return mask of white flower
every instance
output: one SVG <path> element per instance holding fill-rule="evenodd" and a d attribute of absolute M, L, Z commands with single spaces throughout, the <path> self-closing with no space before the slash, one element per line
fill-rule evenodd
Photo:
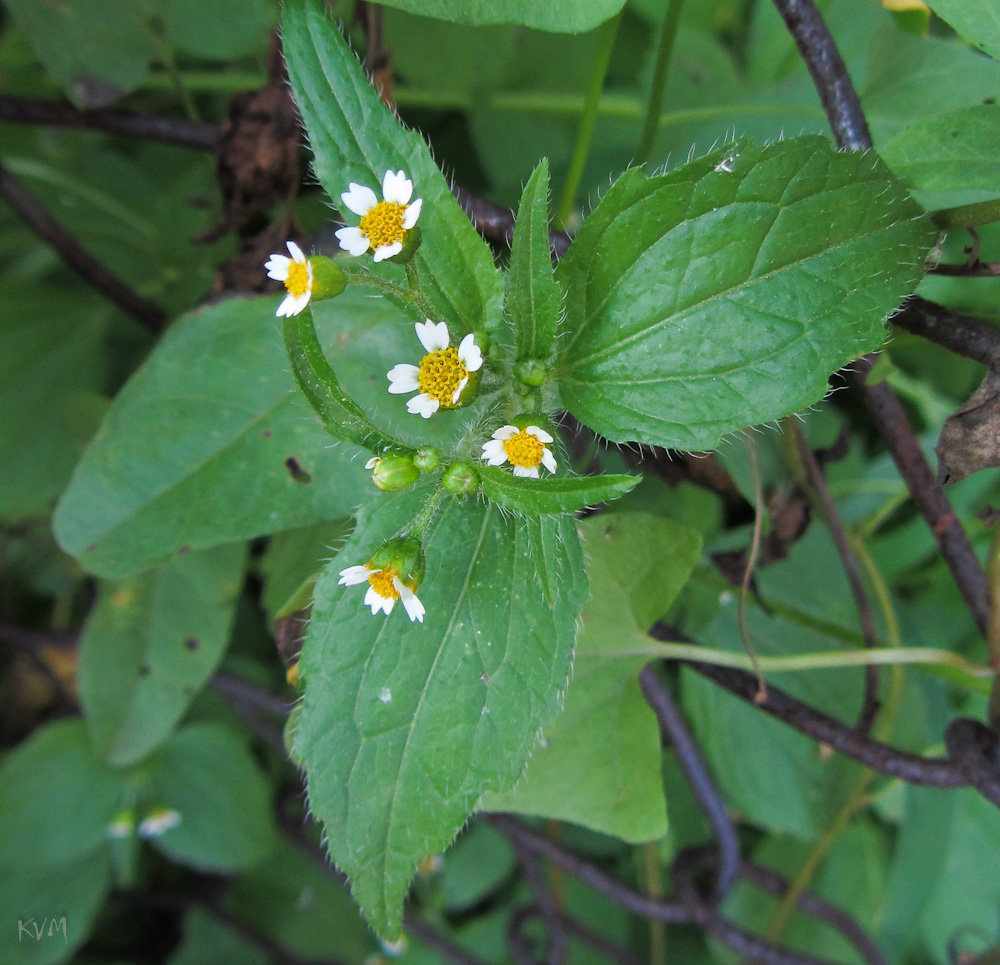
<path fill-rule="evenodd" d="M 402 250 L 407 232 L 415 226 L 422 206 L 422 198 L 409 203 L 414 186 L 402 170 L 395 172 L 388 170 L 384 176 L 382 188 L 383 200 L 379 201 L 374 192 L 369 187 L 351 182 L 348 191 L 341 195 L 342 204 L 361 219 L 358 226 L 338 229 L 336 235 L 342 248 L 354 256 L 361 256 L 370 250 L 374 252 L 374 261 L 378 262 L 396 255 Z"/>
<path fill-rule="evenodd" d="M 272 254 L 265 265 L 270 278 L 284 282 L 288 294 L 275 313 L 279 317 L 297 315 L 306 307 L 312 294 L 314 283 L 313 265 L 305 257 L 302 251 L 296 243 L 289 240 L 286 244 L 291 257 L 279 254 Z"/>
<path fill-rule="evenodd" d="M 164 808 L 156 808 L 139 824 L 138 833 L 139 838 L 148 838 L 159 837 L 167 831 L 178 826 L 181 822 L 181 815 L 176 810 Z"/>
<path fill-rule="evenodd" d="M 419 365 L 398 364 L 387 373 L 390 394 L 420 393 L 406 402 L 408 411 L 428 419 L 440 407 L 449 408 L 457 406 L 472 373 L 481 368 L 483 360 L 481 349 L 475 344 L 474 334 L 470 333 L 463 338 L 457 349 L 449 346 L 450 338 L 446 322 L 435 323 L 428 318 L 425 323 L 415 323 L 416 334 L 426 352 Z"/>
<path fill-rule="evenodd" d="M 423 622 L 425 609 L 411 588 L 404 584 L 395 570 L 390 567 L 376 569 L 366 565 L 355 565 L 340 571 L 339 585 L 350 586 L 368 582 L 369 586 L 364 601 L 374 616 L 380 609 L 386 614 L 391 613 L 396 600 L 400 599 L 411 621 Z"/>
<path fill-rule="evenodd" d="M 543 466 L 551 473 L 556 473 L 557 463 L 549 447 L 554 437 L 534 424 L 522 428 L 512 425 L 505 425 L 494 432 L 489 442 L 483 444 L 481 458 L 492 466 L 499 466 L 509 462 L 513 467 L 514 476 L 539 478 L 539 465 Z"/>

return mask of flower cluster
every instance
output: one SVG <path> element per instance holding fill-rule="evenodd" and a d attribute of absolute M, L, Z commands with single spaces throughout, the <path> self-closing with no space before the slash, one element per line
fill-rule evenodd
<path fill-rule="evenodd" d="M 429 318 L 415 324 L 415 333 L 425 353 L 416 364 L 400 362 L 387 372 L 389 394 L 412 396 L 405 402 L 408 412 L 428 419 L 439 411 L 457 408 L 471 401 L 484 363 L 484 341 L 469 331 L 454 345 L 447 323 Z M 413 199 L 413 185 L 403 171 L 387 171 L 383 177 L 381 200 L 370 187 L 352 182 L 340 198 L 345 209 L 359 217 L 359 224 L 338 229 L 336 233 L 341 248 L 355 258 L 371 253 L 375 263 L 390 259 L 406 261 L 419 242 L 419 232 L 414 231 L 422 206 L 422 198 Z M 423 622 L 425 609 L 416 594 L 426 568 L 419 537 L 412 535 L 388 540 L 365 564 L 349 566 L 339 572 L 339 585 L 368 585 L 363 602 L 373 613 L 390 614 L 399 599 L 411 622 Z M 292 240 L 287 242 L 288 255 L 273 254 L 265 264 L 269 277 L 283 282 L 288 293 L 276 311 L 279 318 L 299 315 L 314 298 L 332 297 L 344 289 L 344 275 L 332 260 L 319 256 L 306 257 L 301 248 Z M 550 447 L 555 439 L 530 416 L 523 415 L 496 429 L 481 447 L 480 459 L 492 467 L 509 465 L 514 476 L 538 479 L 541 467 L 554 474 L 558 465 Z M 382 491 L 395 492 L 414 484 L 421 474 L 439 469 L 438 452 L 429 446 L 415 451 L 388 447 L 367 462 L 375 486 Z M 477 491 L 478 472 L 467 463 L 454 463 L 446 468 L 442 481 L 443 490 L 459 495 Z M 170 823 L 167 817 L 149 823 L 147 833 L 161 833 Z M 544 378 L 544 366 L 540 378 L 520 377 L 525 385 L 539 385 Z"/>

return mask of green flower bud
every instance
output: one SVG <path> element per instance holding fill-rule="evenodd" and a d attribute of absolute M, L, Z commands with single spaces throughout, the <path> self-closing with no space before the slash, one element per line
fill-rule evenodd
<path fill-rule="evenodd" d="M 423 578 L 425 570 L 425 561 L 420 540 L 412 537 L 390 539 L 376 550 L 367 566 L 374 570 L 386 570 L 398 576 L 401 582 L 412 590 L 416 590 Z"/>
<path fill-rule="evenodd" d="M 455 495 L 464 495 L 473 493 L 477 490 L 479 483 L 479 474 L 471 464 L 461 462 L 450 465 L 445 472 L 442 481 L 443 489 Z"/>
<path fill-rule="evenodd" d="M 543 384 L 547 376 L 547 366 L 541 359 L 521 359 L 515 364 L 514 371 L 516 377 L 527 386 L 538 387 Z"/>
<path fill-rule="evenodd" d="M 422 473 L 428 473 L 436 471 L 440 466 L 440 455 L 434 447 L 426 446 L 418 449 L 413 458 L 413 462 L 417 469 Z"/>
<path fill-rule="evenodd" d="M 417 481 L 421 471 L 415 466 L 412 456 L 397 453 L 391 453 L 384 456 L 371 458 L 366 464 L 366 468 L 372 469 L 372 482 L 380 491 L 395 492 L 407 488 Z"/>
<path fill-rule="evenodd" d="M 309 258 L 313 274 L 313 284 L 312 295 L 313 299 L 320 300 L 335 297 L 341 294 L 346 286 L 346 279 L 339 266 L 330 258 L 320 255 L 314 255 Z"/>

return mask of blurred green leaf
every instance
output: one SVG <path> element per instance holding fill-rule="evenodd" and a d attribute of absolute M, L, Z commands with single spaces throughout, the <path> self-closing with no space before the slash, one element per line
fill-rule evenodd
<path fill-rule="evenodd" d="M 105 364 L 102 354 L 106 314 L 94 297 L 52 288 L 3 287 L 0 297 L 11 309 L 0 316 L 0 407 L 7 416 L 0 423 L 0 518 L 16 520 L 31 515 L 46 515 L 64 486 L 82 447 L 74 417 L 84 393 L 101 388 Z"/>
<path fill-rule="evenodd" d="M 187 314 L 172 325 L 153 354 L 118 395 L 98 433 L 84 455 L 56 511 L 54 526 L 59 543 L 89 570 L 103 576 L 120 576 L 141 571 L 177 552 L 203 548 L 346 515 L 372 490 L 357 450 L 346 445 L 330 446 L 328 436 L 318 427 L 289 373 L 272 299 L 233 299 Z M 344 304 L 339 309 L 354 318 L 351 305 Z"/>
<path fill-rule="evenodd" d="M 0 904 L 8 918 L 8 925 L 0 933 L 0 959 L 7 965 L 51 965 L 68 960 L 86 940 L 112 883 L 111 866 L 106 850 L 99 850 L 80 857 L 70 858 L 50 866 L 19 868 L 13 872 L 0 861 Z"/>
<path fill-rule="evenodd" d="M 550 562 L 561 590 L 551 610 L 544 600 L 523 524 L 473 500 L 448 502 L 423 542 L 428 567 L 418 594 L 427 611 L 423 623 L 410 623 L 401 607 L 373 617 L 363 602 L 364 587 L 339 587 L 340 569 L 365 562 L 384 541 L 404 531 L 421 506 L 422 489 L 382 499 L 360 511 L 355 533 L 320 578 L 301 664 L 305 695 L 295 733 L 295 753 L 307 769 L 310 809 L 323 824 L 332 860 L 350 877 L 352 891 L 370 924 L 384 937 L 397 937 L 405 893 L 418 861 L 448 845 L 485 789 L 507 789 L 519 775 L 540 729 L 555 717 L 568 674 L 578 615 L 586 590 L 580 547 L 572 519 L 553 521 Z"/>
<path fill-rule="evenodd" d="M 888 142 L 880 151 L 881 156 L 896 175 L 915 189 L 931 191 L 954 191 L 972 189 L 983 189 L 1000 193 L 1000 173 L 997 162 L 1000 151 L 1000 106 L 979 105 L 953 111 L 918 121 L 906 128 Z"/>
<path fill-rule="evenodd" d="M 232 544 L 177 557 L 147 572 L 124 581 L 103 584 L 96 607 L 91 611 L 81 642 L 78 681 L 88 729 L 99 754 L 117 767 L 138 761 L 168 736 L 221 659 L 229 637 L 246 558 L 246 544 Z"/>
<path fill-rule="evenodd" d="M 265 55 L 271 32 L 277 19 L 277 8 L 273 0 L 213 0 L 208 10 L 203 0 L 160 0 L 156 10 L 164 20 L 170 42 L 185 52 L 214 60 L 225 60 L 255 53 Z"/>
<path fill-rule="evenodd" d="M 552 258 L 549 239 L 548 195 L 549 185 L 547 161 L 542 160 L 525 186 L 515 224 L 505 302 L 505 308 L 513 324 L 517 359 L 534 359 L 543 362 L 549 358 L 555 336 L 561 301 L 561 293 L 552 275 Z"/>
<path fill-rule="evenodd" d="M 262 603 L 271 620 L 308 580 L 316 578 L 324 565 L 341 547 L 353 528 L 352 520 L 342 519 L 287 531 L 273 535 L 267 550 L 260 562 L 260 569 L 265 583 Z"/>
<path fill-rule="evenodd" d="M 483 465 L 477 468 L 483 495 L 502 508 L 530 516 L 569 513 L 613 499 L 628 492 L 642 477 L 623 475 L 567 476 L 538 478 L 516 477 L 507 469 Z"/>
<path fill-rule="evenodd" d="M 927 0 L 927 5 L 940 17 L 946 21 L 963 37 L 996 59 L 1000 59 L 1000 8 L 989 0 Z"/>
<path fill-rule="evenodd" d="M 101 849 L 105 841 L 107 828 L 122 804 L 126 786 L 126 776 L 96 758 L 82 720 L 75 719 L 48 724 L 5 757 L 0 768 L 0 866 L 20 872 L 59 869 Z"/>
<path fill-rule="evenodd" d="M 285 839 L 279 839 L 276 847 L 267 857 L 235 880 L 227 897 L 229 908 L 242 919 L 269 936 L 282 947 L 306 959 L 336 958 L 359 963 L 375 949 L 375 942 L 344 885 L 334 879 L 330 872 Z"/>
<path fill-rule="evenodd" d="M 506 838 L 488 824 L 476 823 L 464 831 L 448 850 L 444 858 L 443 893 L 446 908 L 451 912 L 470 908 L 486 898 L 509 878 L 516 868 L 516 861 L 514 853 Z"/>
<path fill-rule="evenodd" d="M 273 961 L 267 951 L 199 908 L 193 906 L 184 917 L 182 940 L 165 965 L 269 965 Z"/>
<path fill-rule="evenodd" d="M 232 732 L 217 724 L 194 724 L 177 731 L 145 762 L 149 802 L 152 806 L 175 810 L 180 818 L 178 825 L 149 840 L 153 846 L 174 860 L 200 870 L 224 873 L 238 871 L 252 866 L 271 852 L 276 842 L 271 800 L 272 793 L 244 742 Z"/>
<path fill-rule="evenodd" d="M 103 106 L 134 90 L 142 84 L 156 49 L 155 42 L 143 17 L 141 7 L 116 0 L 61 0 L 57 3 L 40 3 L 35 0 L 6 0 L 5 6 L 21 27 L 37 56 L 75 104 L 82 108 Z"/>
<path fill-rule="evenodd" d="M 555 32 L 577 33 L 592 29 L 616 14 L 624 4 L 624 0 L 548 0 L 544 3 L 538 3 L 533 0 L 387 0 L 386 5 L 424 16 L 478 26 L 494 24 L 518 24 Z"/>
<path fill-rule="evenodd" d="M 582 520 L 579 525 L 588 559 L 588 581 L 593 591 L 583 613 L 583 626 L 563 714 L 546 730 L 522 780 L 509 793 L 484 795 L 482 808 L 571 821 L 632 843 L 661 838 L 667 829 L 661 765 L 660 729 L 638 686 L 637 675 L 650 658 L 620 656 L 621 651 L 646 644 L 646 631 L 667 609 L 683 587 L 701 553 L 701 538 L 688 526 L 640 513 L 610 513 Z"/>
<path fill-rule="evenodd" d="M 823 138 L 800 138 L 763 147 L 743 142 L 653 179 L 634 169 L 619 180 L 584 223 L 556 274 L 567 294 L 565 328 L 556 371 L 562 403 L 579 420 L 613 441 L 633 440 L 688 450 L 713 449 L 727 432 L 786 415 L 823 397 L 830 372 L 879 345 L 885 336 L 883 320 L 916 285 L 932 235 L 930 225 L 874 155 L 836 153 Z"/>
<path fill-rule="evenodd" d="M 952 965 L 953 960 L 948 948 L 950 939 L 966 930 L 979 939 L 994 943 L 1000 932 L 1000 880 L 993 872 L 997 863 L 997 843 L 1000 839 L 1000 814 L 995 806 L 974 790 L 962 789 L 949 792 L 955 797 L 955 809 L 946 846 L 947 856 L 933 880 L 934 887 L 921 916 L 921 934 L 932 961 L 939 965 Z M 930 863 L 921 872 L 930 876 L 935 865 Z M 936 854 L 936 847 L 927 856 L 933 861 Z M 947 826 L 934 833 L 947 833 Z"/>
<path fill-rule="evenodd" d="M 287 0 L 283 9 L 282 40 L 295 100 L 309 134 L 317 176 L 335 204 L 353 181 L 367 186 L 380 195 L 385 171 L 403 169 L 414 185 L 414 197 L 424 200 L 419 220 L 422 242 L 413 259 L 423 290 L 436 314 L 435 321 L 445 321 L 458 332 L 496 328 L 500 318 L 503 283 L 489 251 L 458 204 L 421 135 L 404 129 L 383 103 L 320 0 Z M 372 271 L 403 282 L 403 272 L 396 264 L 371 265 Z"/>

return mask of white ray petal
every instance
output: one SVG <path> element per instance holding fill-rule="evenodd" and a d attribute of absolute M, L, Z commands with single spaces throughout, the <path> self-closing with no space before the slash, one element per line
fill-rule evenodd
<path fill-rule="evenodd" d="M 369 576 L 373 571 L 366 566 L 362 565 L 356 565 L 343 569 L 340 573 L 339 585 L 351 586 L 367 581 Z"/>
<path fill-rule="evenodd" d="M 378 203 L 378 199 L 374 192 L 367 186 L 351 182 L 349 186 L 349 190 L 341 195 L 341 199 L 344 205 L 355 214 L 363 216 Z"/>
<path fill-rule="evenodd" d="M 449 333 L 446 323 L 442 322 L 436 323 L 428 319 L 423 323 L 415 323 L 415 330 L 418 338 L 427 353 L 447 348 L 449 343 Z"/>
<path fill-rule="evenodd" d="M 405 230 L 411 230 L 415 225 L 419 217 L 422 206 L 422 199 L 418 198 L 406 208 L 403 219 L 403 226 Z"/>
<path fill-rule="evenodd" d="M 525 431 L 530 435 L 534 437 L 544 444 L 551 444 L 553 441 L 553 437 L 547 432 L 537 426 L 533 425 L 526 427 Z"/>
<path fill-rule="evenodd" d="M 482 365 L 483 359 L 481 349 L 476 345 L 473 333 L 469 333 L 462 340 L 458 349 L 458 354 L 459 358 L 470 372 L 477 371 Z"/>
<path fill-rule="evenodd" d="M 389 394 L 404 394 L 419 391 L 419 368 L 413 364 L 400 363 L 395 366 L 386 374 L 391 383 L 388 389 Z"/>
<path fill-rule="evenodd" d="M 373 258 L 374 262 L 380 262 L 389 258 L 393 257 L 401 251 L 403 247 L 402 242 L 396 241 L 390 244 L 380 246 L 375 250 Z"/>
<path fill-rule="evenodd" d="M 426 419 L 431 417 L 438 409 L 440 404 L 437 399 L 434 399 L 425 393 L 421 393 L 408 400 L 407 405 L 407 410 L 413 414 L 418 414 Z"/>
<path fill-rule="evenodd" d="M 551 473 L 556 474 L 557 463 L 551 451 L 546 448 L 543 452 L 541 459 L 542 465 Z"/>
<path fill-rule="evenodd" d="M 335 234 L 338 239 L 341 249 L 346 250 L 353 256 L 357 257 L 364 254 L 370 247 L 369 239 L 361 232 L 360 228 L 354 227 L 346 227 L 337 230 Z"/>

